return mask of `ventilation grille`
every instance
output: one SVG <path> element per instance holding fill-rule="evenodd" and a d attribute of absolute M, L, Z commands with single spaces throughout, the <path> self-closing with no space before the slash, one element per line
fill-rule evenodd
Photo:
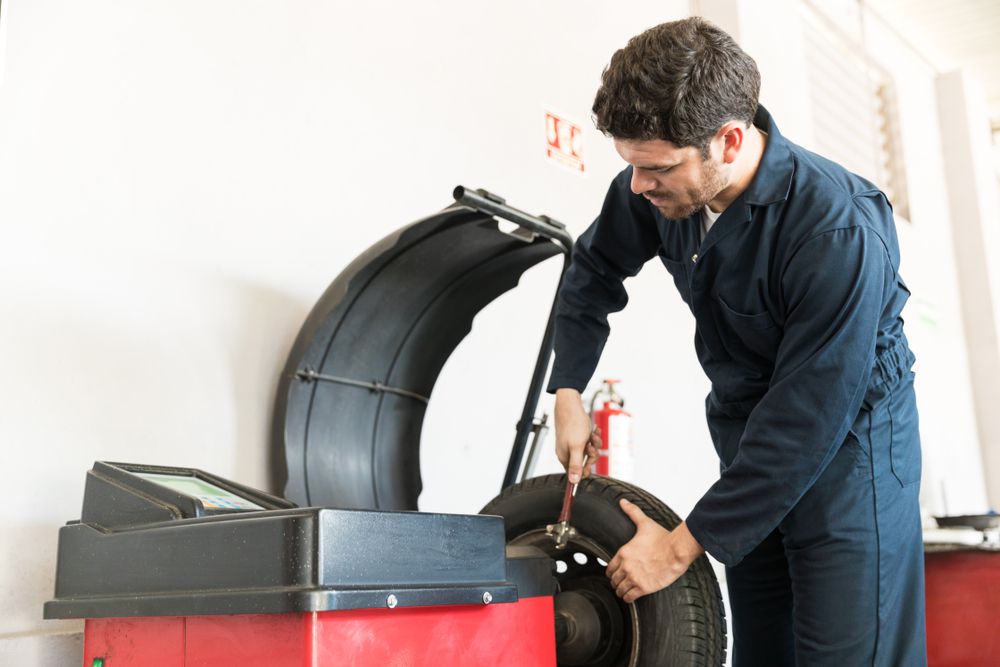
<path fill-rule="evenodd" d="M 801 9 L 809 84 L 808 92 L 814 127 L 814 139 L 809 148 L 873 182 L 885 193 L 893 204 L 895 216 L 909 221 L 909 206 L 899 127 L 898 107 L 892 76 L 866 53 L 861 43 L 807 2 L 802 2 Z"/>

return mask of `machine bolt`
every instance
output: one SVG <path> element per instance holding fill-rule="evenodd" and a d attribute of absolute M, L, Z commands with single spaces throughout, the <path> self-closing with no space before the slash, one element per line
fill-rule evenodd
<path fill-rule="evenodd" d="M 489 593 L 488 591 L 483 593 L 482 599 L 484 604 L 489 604 L 491 603 L 493 598 L 490 592 Z"/>
<path fill-rule="evenodd" d="M 396 607 L 398 603 L 398 599 L 394 594 L 390 594 L 387 598 L 386 603 L 388 608 L 392 609 Z"/>

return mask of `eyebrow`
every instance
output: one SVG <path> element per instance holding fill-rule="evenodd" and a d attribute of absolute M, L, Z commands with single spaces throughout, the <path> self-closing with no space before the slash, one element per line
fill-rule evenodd
<path fill-rule="evenodd" d="M 654 171 L 657 170 L 666 169 L 678 166 L 680 162 L 676 163 L 668 164 L 648 165 L 646 166 L 635 164 L 633 167 L 644 170 Z"/>

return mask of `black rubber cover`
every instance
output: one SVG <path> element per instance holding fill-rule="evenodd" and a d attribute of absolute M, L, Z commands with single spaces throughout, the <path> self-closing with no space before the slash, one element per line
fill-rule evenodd
<path fill-rule="evenodd" d="M 321 297 L 301 329 L 279 383 L 274 421 L 272 468 L 274 488 L 297 504 L 347 508 L 415 509 L 422 486 L 419 465 L 419 441 L 428 397 L 446 360 L 470 330 L 475 315 L 494 299 L 515 286 L 526 269 L 567 250 L 545 236 L 520 229 L 518 235 L 501 232 L 494 216 L 457 203 L 429 217 L 402 228 L 373 245 L 342 272 Z M 401 390 L 403 394 L 323 378 L 369 383 Z"/>

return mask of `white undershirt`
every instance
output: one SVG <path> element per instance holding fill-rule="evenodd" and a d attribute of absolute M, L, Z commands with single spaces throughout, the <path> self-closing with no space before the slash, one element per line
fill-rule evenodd
<path fill-rule="evenodd" d="M 701 240 L 703 240 L 711 227 L 718 219 L 721 216 L 722 212 L 717 213 L 711 210 L 709 206 L 705 205 L 703 208 L 701 216 Z"/>

